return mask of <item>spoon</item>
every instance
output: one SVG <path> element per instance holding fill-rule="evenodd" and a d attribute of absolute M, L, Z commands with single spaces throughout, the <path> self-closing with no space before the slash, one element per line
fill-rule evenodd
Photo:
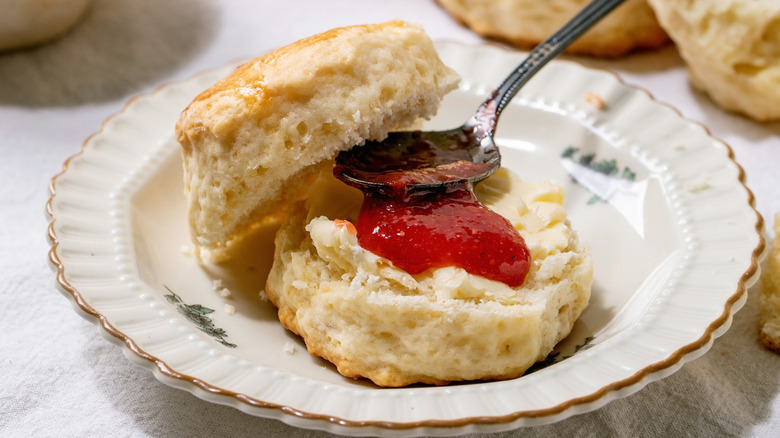
<path fill-rule="evenodd" d="M 593 0 L 558 31 L 531 51 L 529 55 L 478 108 L 471 118 L 460 127 L 443 131 L 426 131 L 392 132 L 383 141 L 367 141 L 365 145 L 341 152 L 337 157 L 334 174 L 347 184 L 363 189 L 380 189 L 429 190 L 467 182 L 474 184 L 486 178 L 500 167 L 500 153 L 493 139 L 499 116 L 508 103 L 525 83 L 552 59 L 562 52 L 579 37 L 625 0 Z"/>

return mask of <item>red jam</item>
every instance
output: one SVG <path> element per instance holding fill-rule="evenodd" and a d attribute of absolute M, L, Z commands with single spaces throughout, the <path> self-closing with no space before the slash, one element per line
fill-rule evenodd
<path fill-rule="evenodd" d="M 430 268 L 452 266 L 461 267 L 470 273 L 505 283 L 511 287 L 522 285 L 530 266 L 530 254 L 523 239 L 509 221 L 486 207 L 479 202 L 466 182 L 439 192 L 408 193 L 397 191 L 388 194 L 366 189 L 364 202 L 356 225 L 358 242 L 364 249 L 390 260 L 395 265 L 412 274 L 418 274 Z"/>
<path fill-rule="evenodd" d="M 523 283 L 531 263 L 531 257 L 523 239 L 511 223 L 479 202 L 468 179 L 487 170 L 488 164 L 474 163 L 461 145 L 469 139 L 454 137 L 433 143 L 418 138 L 403 152 L 374 149 L 367 153 L 361 148 L 333 169 L 335 176 L 363 191 L 364 199 L 356 225 L 358 242 L 363 248 L 389 260 L 396 266 L 412 274 L 418 274 L 430 268 L 453 266 L 463 268 L 469 273 L 505 283 L 511 287 L 517 287 Z M 411 185 L 448 180 L 448 185 L 435 189 L 410 189 Z M 366 187 L 351 181 L 347 174 L 360 177 L 358 179 L 384 184 L 378 187 Z"/>
<path fill-rule="evenodd" d="M 364 200 L 356 225 L 358 243 L 365 249 L 389 260 L 396 266 L 412 274 L 419 274 L 430 268 L 453 266 L 463 268 L 469 273 L 502 282 L 513 288 L 522 284 L 530 267 L 530 253 L 522 237 L 508 220 L 484 206 L 477 199 L 468 180 L 489 170 L 491 166 L 485 163 L 474 163 L 466 147 L 471 144 L 471 132 L 441 133 L 407 133 L 395 146 L 391 141 L 379 147 L 357 147 L 337 159 L 334 175 L 341 180 L 362 190 L 364 194 Z M 422 188 L 417 185 L 447 181 L 446 185 Z M 356 182 L 355 177 L 360 181 L 367 181 L 381 185 L 367 185 Z"/>

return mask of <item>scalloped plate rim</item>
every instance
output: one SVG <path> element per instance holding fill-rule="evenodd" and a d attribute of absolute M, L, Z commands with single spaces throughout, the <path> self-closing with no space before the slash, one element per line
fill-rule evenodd
<path fill-rule="evenodd" d="M 158 380 L 169 385 L 187 390 L 201 398 L 213 402 L 232 406 L 250 414 L 279 419 L 291 425 L 353 435 L 374 434 L 395 434 L 414 435 L 425 434 L 446 435 L 489 430 L 504 430 L 526 425 L 550 423 L 597 408 L 616 398 L 634 393 L 650 382 L 674 372 L 685 363 L 705 353 L 715 339 L 729 328 L 733 314 L 744 304 L 747 289 L 758 277 L 760 260 L 765 254 L 766 247 L 763 232 L 763 220 L 756 210 L 752 194 L 746 186 L 744 173 L 734 159 L 731 148 L 719 140 L 728 149 L 728 158 L 739 170 L 739 183 L 748 192 L 749 207 L 756 215 L 757 244 L 751 254 L 751 265 L 738 281 L 734 294 L 724 303 L 722 315 L 711 323 L 701 338 L 668 356 L 667 360 L 645 366 L 629 378 L 606 385 L 596 392 L 579 397 L 546 409 L 519 411 L 498 416 L 467 417 L 450 420 L 425 420 L 409 422 L 385 421 L 354 421 L 316 413 L 255 399 L 216 387 L 170 368 L 165 362 L 145 352 L 129 337 L 114 327 L 109 320 L 84 299 L 77 287 L 71 284 L 66 277 L 67 264 L 58 251 L 60 244 L 55 228 L 56 212 L 57 180 L 67 172 L 73 159 L 84 154 L 95 139 L 105 134 L 104 128 L 110 121 L 124 113 L 140 98 L 154 95 L 169 87 L 188 83 L 196 78 L 226 69 L 222 67 L 199 74 L 188 80 L 162 86 L 152 93 L 130 99 L 120 112 L 104 121 L 99 131 L 85 140 L 79 153 L 66 160 L 60 173 L 52 178 L 49 188 L 51 196 L 46 205 L 46 210 L 51 220 L 48 229 L 48 236 L 51 242 L 49 260 L 56 272 L 57 284 L 66 297 L 70 298 L 77 313 L 101 327 L 103 334 L 116 343 L 123 345 L 125 354 L 133 362 L 153 371 Z M 440 42 L 439 46 L 461 47 L 467 50 L 482 47 L 504 54 L 518 55 L 492 45 L 475 45 L 469 46 L 451 42 Z M 703 128 L 706 136 L 713 138 L 708 130 L 699 124 L 683 118 L 678 111 L 668 105 L 659 104 L 675 111 L 686 123 Z M 554 61 L 558 63 L 569 63 L 589 71 L 604 71 L 582 66 L 572 61 Z M 621 85 L 636 90 L 640 89 L 625 84 L 613 73 L 605 72 L 617 78 Z M 647 91 L 639 90 L 649 96 L 654 104 L 658 104 Z"/>

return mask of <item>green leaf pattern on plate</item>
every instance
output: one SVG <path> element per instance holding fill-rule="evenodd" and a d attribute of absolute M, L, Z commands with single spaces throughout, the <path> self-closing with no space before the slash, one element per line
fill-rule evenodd
<path fill-rule="evenodd" d="M 584 339 L 583 343 L 575 346 L 574 352 L 568 355 L 560 357 L 560 352 L 554 352 L 550 354 L 543 360 L 538 362 L 531 367 L 526 373 L 527 374 L 532 372 L 537 371 L 569 358 L 573 356 L 582 350 L 586 350 L 592 346 L 591 343 L 595 338 L 591 336 L 589 336 Z"/>
<path fill-rule="evenodd" d="M 625 167 L 621 170 L 615 159 L 608 160 L 606 159 L 596 160 L 596 154 L 580 154 L 577 159 L 577 155 L 580 151 L 579 147 L 569 146 L 561 154 L 561 159 L 568 159 L 576 162 L 580 165 L 588 168 L 596 172 L 612 177 L 631 181 L 635 181 L 636 177 L 636 173 L 627 167 Z M 606 202 L 599 196 L 595 194 L 587 201 L 588 205 L 594 204 L 598 202 Z"/>
<path fill-rule="evenodd" d="M 205 316 L 215 311 L 199 304 L 189 305 L 183 302 L 179 296 L 166 286 L 163 287 L 171 293 L 164 296 L 168 302 L 175 305 L 179 313 L 181 314 L 203 332 L 214 338 L 221 344 L 234 349 L 238 346 L 225 340 L 228 335 L 224 329 L 216 327 L 211 318 Z"/>

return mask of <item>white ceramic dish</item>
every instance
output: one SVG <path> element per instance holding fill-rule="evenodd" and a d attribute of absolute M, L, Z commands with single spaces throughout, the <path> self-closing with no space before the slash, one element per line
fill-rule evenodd
<path fill-rule="evenodd" d="M 172 130 L 179 113 L 195 95 L 229 72 L 231 65 L 134 99 L 90 138 L 51 183 L 50 259 L 57 270 L 57 282 L 79 312 L 100 325 L 109 338 L 121 344 L 128 358 L 152 371 L 159 380 L 213 402 L 232 406 L 253 415 L 279 419 L 292 425 L 351 435 L 450 435 L 503 430 L 552 422 L 594 409 L 668 375 L 708 350 L 713 340 L 729 327 L 733 313 L 743 305 L 747 288 L 757 276 L 763 250 L 762 223 L 729 148 L 667 106 L 656 103 L 646 93 L 622 84 L 615 75 L 566 62 L 553 62 L 521 91 L 502 116 L 497 137 L 506 165 L 528 180 L 554 180 L 566 187 L 569 217 L 592 249 L 595 266 L 594 298 L 569 337 L 546 363 L 520 378 L 501 382 L 478 382 L 439 387 L 377 388 L 366 382 L 342 378 L 329 363 L 309 356 L 301 342 L 278 325 L 273 307 L 257 298 L 271 259 L 271 229 L 261 233 L 239 265 L 199 266 L 190 254 L 182 191 L 180 153 Z M 448 97 L 430 127 L 458 126 L 522 56 L 496 47 L 438 43 L 442 59 L 461 73 L 464 84 Z M 214 287 L 217 278 L 233 293 L 223 298 Z M 606 105 L 599 109 L 587 95 L 600 97 Z"/>

